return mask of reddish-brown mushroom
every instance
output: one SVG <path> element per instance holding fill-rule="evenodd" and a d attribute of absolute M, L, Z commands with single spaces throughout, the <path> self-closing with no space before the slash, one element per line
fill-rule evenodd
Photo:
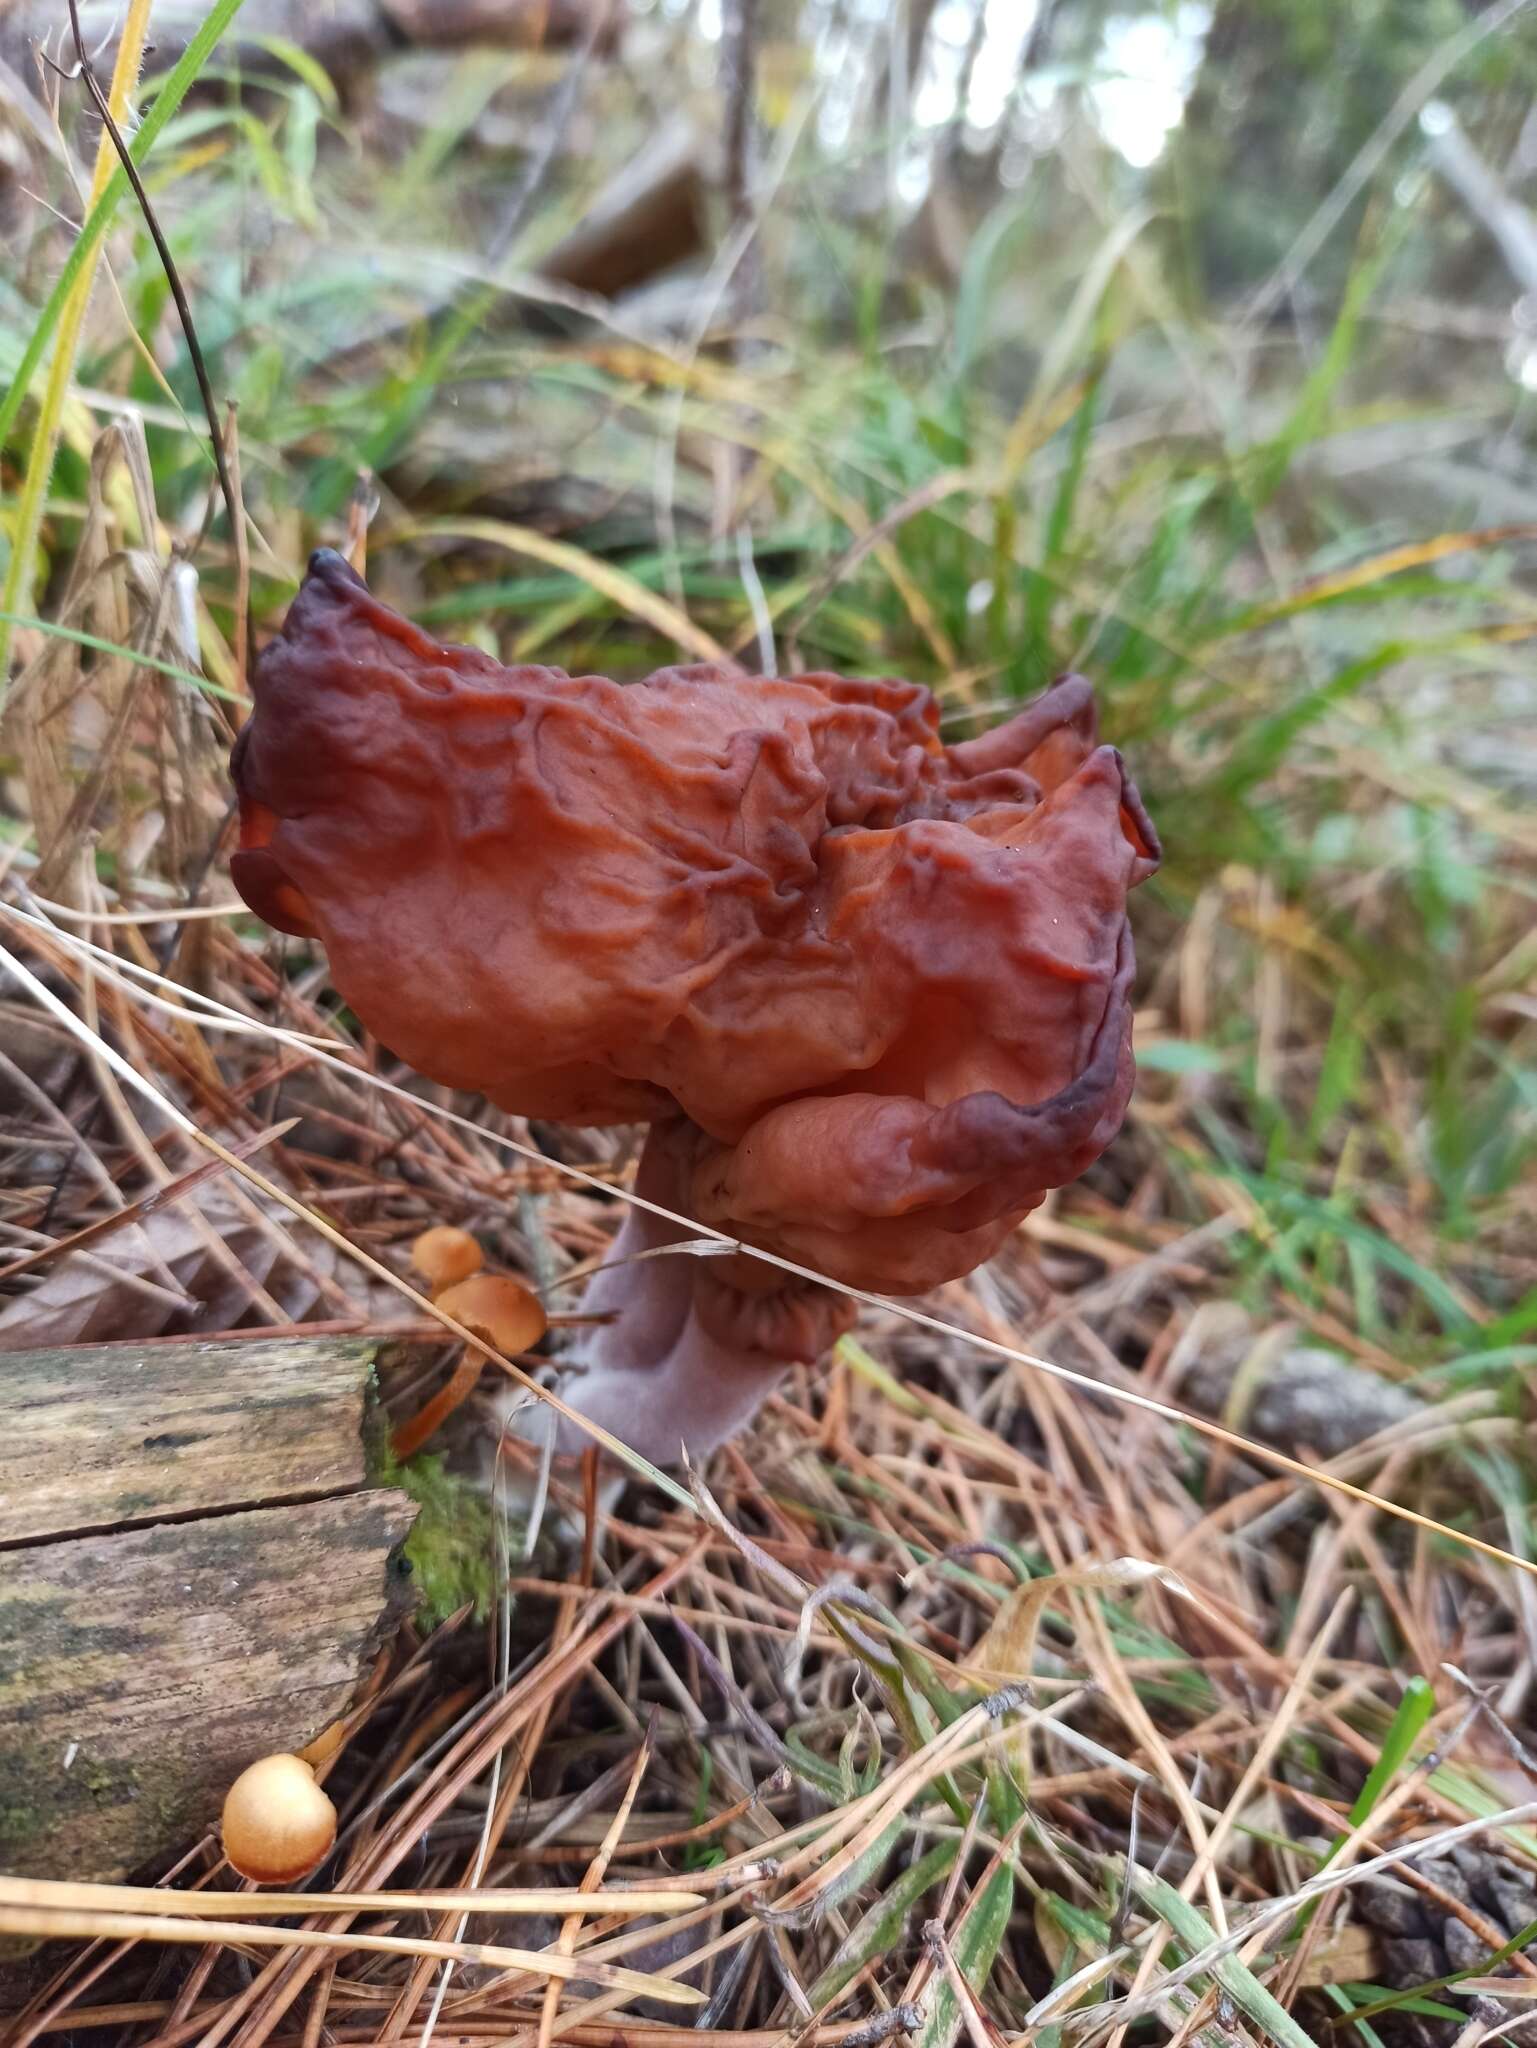
<path fill-rule="evenodd" d="M 281 634 L 264 652 L 234 763 L 243 823 L 233 879 L 248 904 L 283 930 L 325 939 L 336 987 L 369 1029 L 420 1072 L 540 1119 L 652 1124 L 637 1187 L 657 1203 L 853 1287 L 912 1295 L 972 1270 L 1051 1189 L 1080 1175 L 1119 1130 L 1132 1085 L 1128 891 L 1157 866 L 1158 839 L 1115 750 L 1098 744 L 1090 686 L 1071 676 L 983 738 L 944 748 L 933 698 L 921 686 L 823 675 L 763 680 L 715 664 L 664 670 L 630 687 L 441 646 L 374 598 L 339 555 L 317 553 Z M 632 1259 L 688 1233 L 633 1209 L 586 1301 L 620 1313 L 591 1340 L 568 1396 L 583 1412 L 655 1459 L 709 1446 L 742 1421 L 789 1362 L 815 1359 L 849 1321 L 845 1298 L 745 1255 Z"/>

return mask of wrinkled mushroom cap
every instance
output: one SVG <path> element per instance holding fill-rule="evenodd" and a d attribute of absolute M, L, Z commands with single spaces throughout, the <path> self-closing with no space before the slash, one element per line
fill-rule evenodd
<path fill-rule="evenodd" d="M 629 687 L 439 645 L 376 599 L 337 554 L 322 552 L 258 668 L 255 712 L 235 750 L 243 834 L 233 878 L 249 904 L 281 929 L 324 938 L 337 988 L 369 1029 L 420 1072 L 524 1114 L 589 1123 L 687 1118 L 685 1207 L 700 1220 L 860 1288 L 912 1293 L 970 1270 L 1047 1191 L 1082 1173 L 1118 1130 L 1132 1085 L 1128 891 L 1157 865 L 1158 840 L 1115 749 L 1098 745 L 1090 686 L 1072 676 L 982 739 L 944 748 L 933 698 L 920 686 L 820 675 L 762 680 L 716 664 L 663 670 Z M 738 1259 L 733 1285 L 773 1285 L 768 1268 Z"/>

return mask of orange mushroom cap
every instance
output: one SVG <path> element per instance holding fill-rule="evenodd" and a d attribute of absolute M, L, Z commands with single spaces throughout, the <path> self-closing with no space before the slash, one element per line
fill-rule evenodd
<path fill-rule="evenodd" d="M 220 1822 L 226 1858 L 240 1875 L 260 1884 L 296 1883 L 318 1866 L 334 1844 L 338 1819 L 333 1803 L 317 1783 L 311 1763 L 293 1754 L 279 1753 L 258 1759 L 237 1777 L 227 1792 Z"/>
<path fill-rule="evenodd" d="M 548 1327 L 547 1315 L 535 1294 L 509 1275 L 476 1273 L 437 1293 L 435 1304 L 505 1355 L 527 1351 L 543 1337 Z"/>
<path fill-rule="evenodd" d="M 478 1242 L 470 1233 L 453 1226 L 440 1225 L 431 1227 L 416 1238 L 412 1246 L 411 1261 L 434 1291 L 451 1286 L 480 1271 L 484 1263 L 484 1253 Z"/>

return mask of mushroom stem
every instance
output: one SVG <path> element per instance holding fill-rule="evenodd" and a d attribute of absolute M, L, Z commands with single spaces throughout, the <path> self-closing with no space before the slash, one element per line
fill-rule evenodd
<path fill-rule="evenodd" d="M 615 1320 L 592 1331 L 577 1355 L 578 1370 L 561 1383 L 568 1404 L 657 1464 L 675 1463 L 685 1445 L 692 1458 L 709 1452 L 749 1419 L 793 1362 L 783 1357 L 748 1356 L 721 1343 L 702 1328 L 694 1301 L 694 1257 L 686 1253 L 649 1258 L 642 1256 L 683 1236 L 658 1218 L 632 1208 L 615 1240 L 607 1264 L 588 1284 L 583 1309 L 616 1312 Z M 585 1449 L 591 1440 L 571 1423 L 561 1422 L 557 1448 L 568 1453 Z"/>
<path fill-rule="evenodd" d="M 751 1295 L 723 1276 L 735 1260 L 664 1248 L 688 1241 L 688 1231 L 647 1210 L 631 1207 L 605 1261 L 588 1283 L 582 1307 L 614 1317 L 585 1338 L 560 1389 L 567 1404 L 658 1465 L 676 1463 L 684 1447 L 692 1459 L 704 1456 L 749 1421 L 792 1364 L 813 1362 L 847 1323 L 839 1296 L 795 1283 L 778 1292 Z M 678 1210 L 690 1147 L 700 1134 L 684 1119 L 652 1126 L 637 1177 L 637 1192 Z M 560 1422 L 556 1448 L 571 1454 L 586 1449 L 591 1440 L 573 1423 Z M 819 1298 L 810 1314 L 807 1296 Z"/>

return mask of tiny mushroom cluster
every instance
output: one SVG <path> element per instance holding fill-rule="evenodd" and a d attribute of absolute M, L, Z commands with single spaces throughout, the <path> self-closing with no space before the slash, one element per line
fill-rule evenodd
<path fill-rule="evenodd" d="M 1117 751 L 1099 743 L 1090 685 L 1071 676 L 981 738 L 945 747 L 931 693 L 905 682 L 813 674 L 771 679 L 712 664 L 664 670 L 629 686 L 440 645 L 374 597 L 338 554 L 322 551 L 256 671 L 254 711 L 234 750 L 242 836 L 232 875 L 246 902 L 281 930 L 325 940 L 335 986 L 368 1028 L 421 1073 L 537 1119 L 650 1125 L 635 1191 L 657 1208 L 633 1208 L 583 1306 L 608 1315 L 586 1340 L 566 1396 L 577 1410 L 659 1462 L 711 1447 L 745 1420 L 792 1362 L 814 1362 L 849 1324 L 847 1288 L 909 1296 L 965 1274 L 996 1251 L 1024 1215 L 1093 1162 L 1119 1130 L 1132 1088 L 1130 890 L 1158 865 L 1158 839 Z M 697 1237 L 700 1224 L 742 1248 L 718 1257 L 648 1256 Z"/>
<path fill-rule="evenodd" d="M 426 1281 L 435 1304 L 492 1348 L 509 1357 L 529 1350 L 543 1338 L 549 1322 L 539 1298 L 511 1275 L 483 1272 L 484 1252 L 475 1238 L 463 1229 L 437 1225 L 418 1236 L 412 1247 L 412 1264 Z M 390 1445 L 395 1456 L 403 1460 L 413 1455 L 474 1390 L 486 1360 L 486 1354 L 471 1346 L 444 1386 L 416 1414 L 395 1428 Z"/>

